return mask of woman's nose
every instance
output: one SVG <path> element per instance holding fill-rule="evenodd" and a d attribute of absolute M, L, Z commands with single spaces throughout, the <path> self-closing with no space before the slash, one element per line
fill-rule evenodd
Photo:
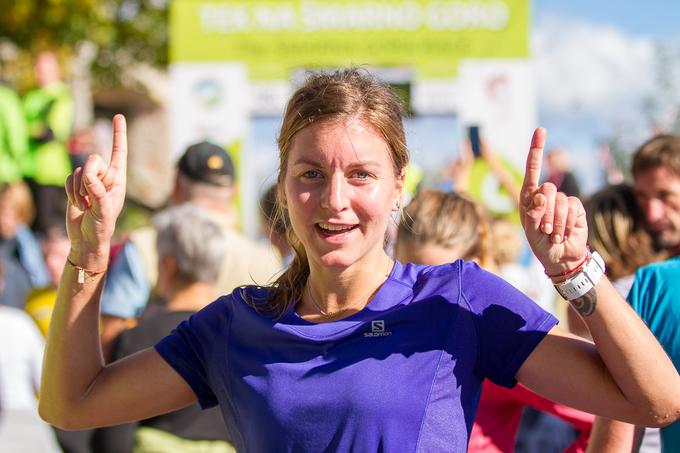
<path fill-rule="evenodd" d="M 326 188 L 326 192 L 323 198 L 324 207 L 335 212 L 340 212 L 347 208 L 349 204 L 349 188 L 346 180 L 342 174 L 336 174 L 329 178 Z"/>

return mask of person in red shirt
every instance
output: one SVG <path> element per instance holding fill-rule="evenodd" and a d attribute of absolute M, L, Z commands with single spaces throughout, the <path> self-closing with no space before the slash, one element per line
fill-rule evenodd
<path fill-rule="evenodd" d="M 577 431 L 578 437 L 563 453 L 581 453 L 585 452 L 592 427 L 594 415 L 556 403 L 540 396 L 519 383 L 512 390 L 494 384 L 487 380 L 483 383 L 482 393 L 468 448 L 469 453 L 510 453 L 514 451 L 517 434 L 524 409 L 529 406 L 548 414 L 552 415 L 569 424 Z"/>

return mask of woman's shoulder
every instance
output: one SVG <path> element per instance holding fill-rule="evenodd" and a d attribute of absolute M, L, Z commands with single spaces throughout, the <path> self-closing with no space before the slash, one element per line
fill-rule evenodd
<path fill-rule="evenodd" d="M 252 285 L 246 285 L 234 289 L 231 293 L 220 296 L 189 317 L 184 323 L 191 329 L 201 328 L 210 329 L 219 329 L 221 332 L 226 326 L 231 325 L 234 318 L 239 318 L 239 324 L 244 322 L 248 323 L 247 319 L 254 317 L 258 318 L 262 316 L 256 309 L 256 304 L 262 302 L 266 301 L 271 288 Z"/>
<path fill-rule="evenodd" d="M 448 280 L 449 284 L 453 280 L 463 283 L 467 280 L 481 278 L 489 273 L 478 266 L 475 262 L 459 259 L 453 262 L 437 265 L 426 265 L 409 263 L 403 264 L 400 274 L 394 277 L 404 284 L 413 284 L 416 286 L 422 286 L 425 282 L 444 280 Z"/>
<path fill-rule="evenodd" d="M 444 296 L 447 300 L 466 306 L 468 310 L 479 314 L 492 304 L 513 305 L 525 303 L 527 297 L 518 290 L 497 275 L 482 269 L 476 262 L 460 260 L 460 259 L 455 262 L 433 266 L 409 264 L 404 266 L 400 280 L 403 284 L 412 285 L 414 294 L 427 297 L 438 296 Z"/>
<path fill-rule="evenodd" d="M 232 311 L 240 308 L 244 306 L 249 307 L 253 307 L 259 303 L 267 301 L 271 297 L 272 287 L 268 286 L 248 285 L 243 285 L 233 289 L 231 293 L 221 295 L 203 309 Z"/>
<path fill-rule="evenodd" d="M 238 287 L 237 287 L 227 296 L 235 300 L 247 301 L 248 300 L 265 300 L 270 296 L 273 289 L 271 286 L 249 285 L 243 285 Z"/>
<path fill-rule="evenodd" d="M 243 285 L 236 288 L 229 294 L 223 296 L 214 301 L 211 305 L 215 305 L 214 309 L 223 310 L 233 315 L 240 313 L 261 316 L 265 307 L 269 306 L 274 288 L 271 286 L 249 285 Z"/>
<path fill-rule="evenodd" d="M 456 301 L 461 293 L 468 287 L 486 278 L 489 273 L 480 268 L 476 263 L 459 259 L 453 262 L 439 265 L 422 265 L 409 263 L 402 265 L 399 274 L 393 277 L 401 284 L 413 289 L 414 294 L 424 296 L 447 295 L 447 299 Z"/>

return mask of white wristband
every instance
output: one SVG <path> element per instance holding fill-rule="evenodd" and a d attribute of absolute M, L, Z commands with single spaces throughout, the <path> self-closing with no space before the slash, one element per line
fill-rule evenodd
<path fill-rule="evenodd" d="M 597 252 L 593 252 L 587 261 L 578 272 L 563 282 L 554 285 L 558 293 L 565 299 L 570 301 L 581 297 L 597 285 L 605 272 L 605 265 L 603 259 Z"/>

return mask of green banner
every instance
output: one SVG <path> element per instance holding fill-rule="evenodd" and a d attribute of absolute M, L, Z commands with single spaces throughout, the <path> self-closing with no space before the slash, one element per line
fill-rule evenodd
<path fill-rule="evenodd" d="M 283 1 L 175 0 L 171 3 L 170 32 L 170 62 L 242 61 L 249 66 L 249 78 L 257 80 L 281 80 L 290 78 L 291 71 L 299 68 L 334 67 L 353 65 L 388 66 L 402 66 L 414 69 L 417 77 L 434 78 L 454 77 L 459 60 L 465 58 L 523 58 L 528 56 L 529 0 L 462 0 L 454 1 L 432 0 L 389 1 L 385 0 L 360 1 L 300 0 Z"/>

